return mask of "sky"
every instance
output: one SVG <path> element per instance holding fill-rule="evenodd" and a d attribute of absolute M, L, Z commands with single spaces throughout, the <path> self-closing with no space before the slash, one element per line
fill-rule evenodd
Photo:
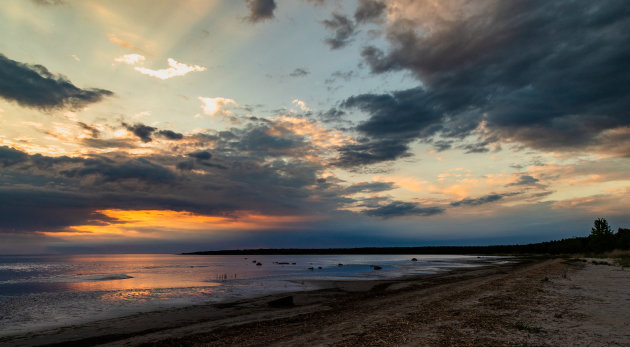
<path fill-rule="evenodd" d="M 252 0 L 240 1 L 4 0 L 0 6 L 0 253 L 121 252 L 178 252 L 220 249 L 512 244 L 588 235 L 594 218 L 606 218 L 614 229 L 630 226 L 630 11 L 625 0 L 580 1 L 490 0 Z"/>

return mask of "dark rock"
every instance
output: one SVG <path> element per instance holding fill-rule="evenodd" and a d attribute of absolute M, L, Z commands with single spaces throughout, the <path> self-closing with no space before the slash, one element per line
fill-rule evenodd
<path fill-rule="evenodd" d="M 418 259 L 416 258 L 412 258 L 411 261 L 418 261 Z"/>
<path fill-rule="evenodd" d="M 284 307 L 291 307 L 295 306 L 293 301 L 293 297 L 291 296 L 286 296 L 288 297 L 284 297 L 268 302 L 268 305 L 271 307 L 281 308 Z"/>
<path fill-rule="evenodd" d="M 262 263 L 258 262 L 255 264 L 258 266 L 262 266 Z"/>
<path fill-rule="evenodd" d="M 373 269 L 376 270 L 381 270 L 382 268 L 382 267 L 377 265 L 373 265 Z"/>

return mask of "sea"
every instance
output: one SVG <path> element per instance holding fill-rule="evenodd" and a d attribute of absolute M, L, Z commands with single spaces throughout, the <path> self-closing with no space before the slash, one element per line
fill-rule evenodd
<path fill-rule="evenodd" d="M 400 278 L 422 274 L 431 274 L 457 269 L 509 262 L 507 258 L 451 255 L 260 255 L 253 256 L 229 255 L 117 254 L 85 255 L 24 255 L 0 256 L 0 336 L 21 334 L 99 320 L 120 317 L 136 313 L 200 304 L 227 302 L 277 293 L 321 289 L 326 280 L 367 280 Z"/>

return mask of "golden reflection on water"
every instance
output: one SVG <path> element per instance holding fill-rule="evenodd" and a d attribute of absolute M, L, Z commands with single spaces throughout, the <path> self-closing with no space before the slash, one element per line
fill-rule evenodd
<path fill-rule="evenodd" d="M 115 291 L 134 290 L 138 291 L 149 289 L 182 288 L 197 287 L 214 287 L 222 285 L 214 280 L 226 278 L 235 278 L 236 274 L 227 275 L 219 272 L 212 264 L 212 258 L 192 258 L 179 255 L 149 254 L 122 254 L 120 255 L 76 255 L 71 257 L 71 261 L 89 267 L 94 264 L 93 272 L 74 274 L 72 280 L 67 283 L 69 289 L 76 291 Z"/>
<path fill-rule="evenodd" d="M 153 274 L 149 276 L 133 273 L 128 273 L 132 278 L 113 280 L 91 280 L 67 283 L 71 290 L 80 291 L 93 291 L 100 290 L 104 291 L 123 290 L 157 289 L 164 288 L 208 287 L 213 287 L 221 285 L 220 283 L 189 280 L 183 280 L 179 275 L 176 279 L 169 275 L 157 276 Z"/>

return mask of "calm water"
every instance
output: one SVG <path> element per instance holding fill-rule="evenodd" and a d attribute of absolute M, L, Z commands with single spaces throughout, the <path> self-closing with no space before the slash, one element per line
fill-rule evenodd
<path fill-rule="evenodd" d="M 279 292 L 318 289 L 317 284 L 311 280 L 340 279 L 363 280 L 385 278 L 394 278 L 423 273 L 434 273 L 455 268 L 485 265 L 489 261 L 505 261 L 501 258 L 465 256 L 379 255 L 347 255 L 237 256 L 203 256 L 127 254 L 121 255 L 0 256 L 0 336 L 68 325 L 93 320 L 115 317 L 133 313 L 194 304 L 229 301 Z M 369 265 L 379 265 L 383 269 L 377 272 Z M 413 257 L 418 258 L 417 262 L 409 261 Z M 261 262 L 263 266 L 256 266 L 255 261 Z"/>

